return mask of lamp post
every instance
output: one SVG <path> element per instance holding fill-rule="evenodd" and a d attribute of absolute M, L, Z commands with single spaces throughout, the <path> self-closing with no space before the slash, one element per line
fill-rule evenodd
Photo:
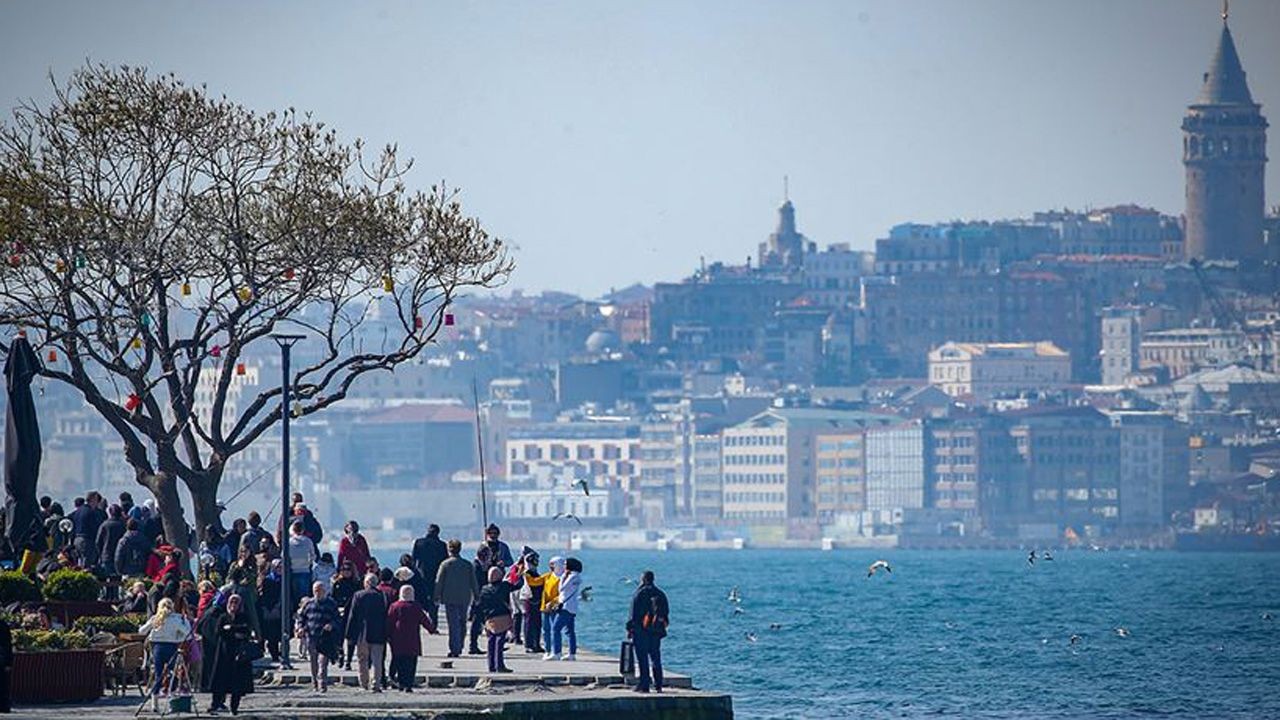
<path fill-rule="evenodd" d="M 281 669 L 290 669 L 290 646 L 292 634 L 292 609 L 290 594 L 291 574 L 289 544 L 290 461 L 291 457 L 290 430 L 290 358 L 292 345 L 305 338 L 301 335 L 285 334 L 271 334 L 281 350 L 282 386 L 282 430 L 281 531 L 281 548 L 283 572 L 280 587 L 281 617 Z"/>

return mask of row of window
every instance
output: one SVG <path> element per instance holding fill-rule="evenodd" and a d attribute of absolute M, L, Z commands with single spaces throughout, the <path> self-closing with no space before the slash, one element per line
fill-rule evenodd
<path fill-rule="evenodd" d="M 724 455 L 724 463 L 726 466 L 733 465 L 778 465 L 787 463 L 785 455 L 779 454 L 753 455 Z"/>
<path fill-rule="evenodd" d="M 777 492 L 730 492 L 725 494 L 725 502 L 750 503 L 780 503 L 785 502 L 785 493 Z"/>
<path fill-rule="evenodd" d="M 724 446 L 783 446 L 785 443 L 785 435 L 725 435 L 724 440 Z"/>
<path fill-rule="evenodd" d="M 1114 488 L 1093 488 L 1091 492 L 1090 488 L 1064 488 L 1061 493 L 1063 499 L 1070 501 L 1077 501 L 1082 502 L 1090 500 L 1090 492 L 1094 500 L 1118 500 L 1118 490 Z M 1055 501 L 1059 499 L 1059 490 L 1051 488 L 1041 488 L 1033 491 L 1033 500 L 1040 501 Z"/>
<path fill-rule="evenodd" d="M 780 473 L 725 473 L 723 482 L 727 484 L 729 483 L 748 484 L 780 484 L 785 483 L 786 474 Z"/>
<path fill-rule="evenodd" d="M 527 444 L 520 448 L 513 445 L 510 449 L 510 456 L 512 460 L 520 459 L 522 454 L 524 460 L 539 460 L 544 459 L 543 449 L 540 445 L 532 444 Z M 549 447 L 548 459 L 557 460 L 569 460 L 570 453 L 569 448 L 564 445 L 554 444 Z M 608 460 L 614 460 L 622 457 L 622 450 L 620 446 L 610 444 L 602 446 L 601 453 L 602 458 Z M 590 460 L 595 459 L 595 447 L 590 445 L 578 445 L 575 450 L 576 460 Z M 635 457 L 639 456 L 639 445 L 629 445 L 628 450 L 628 457 Z"/>
<path fill-rule="evenodd" d="M 839 467 L 846 468 L 861 467 L 862 463 L 861 459 L 856 457 L 844 457 L 842 458 L 819 458 L 817 466 L 821 469 L 827 469 Z"/>
<path fill-rule="evenodd" d="M 862 438 L 857 436 L 835 442 L 825 441 L 818 444 L 818 453 L 833 453 L 839 451 L 850 451 L 859 449 L 862 444 Z"/>

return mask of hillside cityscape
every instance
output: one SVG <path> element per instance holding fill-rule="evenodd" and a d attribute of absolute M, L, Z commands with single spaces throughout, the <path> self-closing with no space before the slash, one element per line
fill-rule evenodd
<path fill-rule="evenodd" d="M 345 402 L 292 423 L 294 483 L 327 529 L 359 516 L 373 544 L 399 547 L 433 521 L 454 529 L 492 520 L 511 538 L 594 547 L 886 546 L 959 547 L 1076 544 L 1106 546 L 1280 548 L 1280 208 L 1267 209 L 1264 188 L 1267 121 L 1251 90 L 1225 18 L 1198 95 L 1182 117 L 1186 207 L 1154 209 L 1117 200 L 1105 208 L 1028 210 L 1027 217 L 936 222 L 915 217 L 862 244 L 825 243 L 804 234 L 803 197 L 792 198 L 782 177 L 776 227 L 742 239 L 739 260 L 706 258 L 681 279 L 657 279 L 589 299 L 562 292 L 475 294 L 455 301 L 432 348 L 415 362 L 360 378 Z M 109 497 L 138 487 L 111 426 L 70 389 L 50 383 L 39 390 L 45 446 L 40 491 L 66 499 L 95 489 Z M 275 503 L 281 456 L 278 427 L 227 466 L 219 495 L 232 517 Z M 280 358 L 263 350 L 240 357 L 228 404 L 279 383 Z M 385 343 L 395 310 L 375 297 L 352 347 Z M 319 351 L 302 343 L 293 351 L 300 364 Z"/>

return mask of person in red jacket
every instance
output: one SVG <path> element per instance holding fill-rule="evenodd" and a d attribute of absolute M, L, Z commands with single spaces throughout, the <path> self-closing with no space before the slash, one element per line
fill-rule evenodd
<path fill-rule="evenodd" d="M 337 560 L 337 567 L 343 567 L 345 563 L 350 562 L 354 569 L 356 577 L 362 577 L 366 574 L 370 553 L 366 539 L 359 531 L 359 526 L 356 520 L 351 520 L 344 526 L 344 535 L 339 544 Z"/>
<path fill-rule="evenodd" d="M 391 651 L 391 669 L 401 690 L 405 692 L 412 692 L 415 680 L 417 659 L 422 652 L 421 634 L 419 628 L 425 629 L 431 634 L 440 634 L 422 606 L 415 601 L 413 585 L 402 585 L 399 591 L 399 600 L 388 609 L 386 630 L 388 643 Z"/>

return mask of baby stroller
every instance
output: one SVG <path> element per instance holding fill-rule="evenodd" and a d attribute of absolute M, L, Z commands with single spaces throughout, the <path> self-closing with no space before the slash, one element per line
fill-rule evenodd
<path fill-rule="evenodd" d="M 163 675 L 159 684 L 159 698 L 155 693 L 149 692 L 135 712 L 135 717 L 139 716 L 146 707 L 149 700 L 153 705 L 153 709 L 159 709 L 159 700 L 164 699 L 164 705 L 160 713 L 161 717 L 173 714 L 198 714 L 197 706 L 188 661 L 191 644 L 198 641 L 193 638 L 183 642 L 171 662 L 162 670 Z M 152 687 L 154 678 L 150 678 L 146 687 Z M 153 666 L 148 657 L 147 667 Z M 148 655 L 151 647 L 148 643 Z"/>

